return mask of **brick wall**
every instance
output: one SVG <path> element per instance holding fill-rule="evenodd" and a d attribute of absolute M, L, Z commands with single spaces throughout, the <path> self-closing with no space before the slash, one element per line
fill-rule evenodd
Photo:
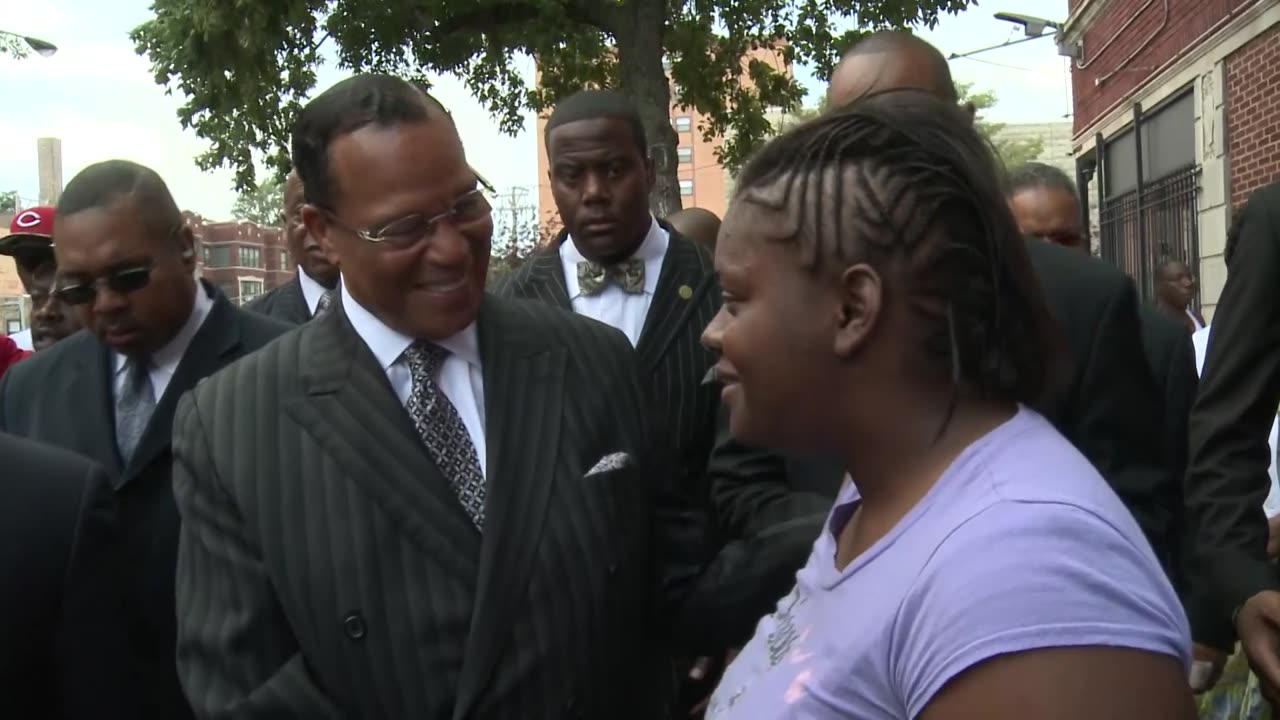
<path fill-rule="evenodd" d="M 1075 133 L 1083 131 L 1116 103 L 1129 95 L 1190 47 L 1194 41 L 1237 9 L 1254 4 L 1257 0 L 1167 0 L 1168 12 L 1167 19 L 1164 11 L 1166 0 L 1113 0 L 1093 21 L 1084 33 L 1083 50 L 1084 68 L 1074 67 L 1072 74 Z M 1117 33 L 1132 18 L 1132 23 Z M 1124 62 L 1136 50 L 1133 58 Z"/>
<path fill-rule="evenodd" d="M 1252 40 L 1226 59 L 1226 131 L 1229 162 L 1231 205 L 1239 208 L 1254 190 L 1280 178 L 1280 23 Z"/>

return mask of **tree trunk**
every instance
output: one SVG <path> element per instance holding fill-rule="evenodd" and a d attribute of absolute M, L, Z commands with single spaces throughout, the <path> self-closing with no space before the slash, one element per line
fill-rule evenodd
<path fill-rule="evenodd" d="M 681 196 L 676 172 L 678 136 L 670 122 L 670 87 L 663 64 L 663 32 L 666 10 L 666 0 L 627 0 L 621 10 L 625 20 L 616 32 L 619 78 L 622 91 L 628 94 L 635 102 L 645 129 L 655 167 L 656 182 L 650 196 L 650 205 L 656 216 L 663 217 L 681 209 Z"/>

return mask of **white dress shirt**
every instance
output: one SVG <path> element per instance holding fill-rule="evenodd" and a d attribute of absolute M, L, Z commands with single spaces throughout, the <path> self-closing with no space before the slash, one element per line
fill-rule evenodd
<path fill-rule="evenodd" d="M 319 302 L 321 298 L 328 290 L 305 272 L 301 266 L 297 266 L 297 278 L 301 288 L 310 315 L 314 316 Z"/>
<path fill-rule="evenodd" d="M 34 351 L 31 328 L 28 328 L 8 336 L 20 350 Z"/>
<path fill-rule="evenodd" d="M 450 351 L 443 363 L 436 381 L 458 413 L 469 435 L 478 457 L 482 474 L 487 477 L 487 461 L 484 419 L 484 392 L 476 326 L 474 322 L 454 336 L 434 343 Z M 349 321 L 380 364 L 402 405 L 406 405 L 412 391 L 412 374 L 403 354 L 416 340 L 387 326 L 352 297 L 342 280 L 341 303 Z"/>
<path fill-rule="evenodd" d="M 631 257 L 644 262 L 644 293 L 628 293 L 615 283 L 608 283 L 600 293 L 589 296 L 581 294 L 578 281 L 578 263 L 586 260 L 569 236 L 559 248 L 568 295 L 574 312 L 608 324 L 624 332 L 633 346 L 637 345 L 655 290 L 669 243 L 669 234 L 651 217 L 651 226 L 643 241 Z"/>
<path fill-rule="evenodd" d="M 185 324 L 171 341 L 152 355 L 149 376 L 155 401 L 158 405 L 192 340 L 208 317 L 213 307 L 213 302 L 202 284 L 197 281 L 193 308 Z M 128 357 L 112 351 L 114 372 L 113 385 L 115 397 L 119 397 L 124 390 L 128 379 L 127 365 Z"/>

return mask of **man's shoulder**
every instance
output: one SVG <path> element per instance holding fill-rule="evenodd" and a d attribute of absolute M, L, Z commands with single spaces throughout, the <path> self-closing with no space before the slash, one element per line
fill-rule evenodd
<path fill-rule="evenodd" d="M 562 308 L 531 299 L 495 295 L 490 300 L 495 308 L 507 316 L 507 322 L 525 327 L 547 342 L 569 346 L 579 346 L 586 344 L 630 349 L 630 343 L 621 331 L 607 324 Z"/>
<path fill-rule="evenodd" d="M 1076 251 L 1041 241 L 1031 240 L 1028 247 L 1034 270 L 1043 290 L 1050 309 L 1059 322 L 1076 331 L 1094 327 L 1098 318 L 1102 317 L 1117 301 L 1127 295 L 1136 296 L 1131 279 L 1116 267 L 1096 257 L 1083 255 Z"/>
<path fill-rule="evenodd" d="M 243 310 L 259 313 L 267 313 L 275 303 L 276 299 L 288 285 L 296 281 L 291 280 L 287 282 L 269 290 L 241 306 Z"/>
<path fill-rule="evenodd" d="M 0 431 L 0 456 L 11 470 L 17 469 L 13 476 L 19 480 L 24 477 L 38 478 L 42 481 L 48 482 L 61 481 L 75 481 L 78 487 L 96 466 L 88 459 L 67 450 Z"/>
<path fill-rule="evenodd" d="M 535 280 L 556 271 L 559 266 L 560 260 L 558 248 L 551 246 L 537 248 L 516 267 L 498 279 L 494 284 L 490 291 L 494 295 L 507 298 L 528 297 L 533 293 L 532 285 Z"/>
<path fill-rule="evenodd" d="M 101 352 L 102 347 L 90 331 L 82 329 L 45 350 L 35 353 L 12 366 L 5 374 L 8 384 L 15 387 L 29 385 L 34 388 L 47 378 L 66 377 L 70 364 L 80 362 L 86 355 Z"/>
<path fill-rule="evenodd" d="M 245 306 L 233 309 L 241 329 L 242 342 L 244 343 L 246 352 L 251 353 L 265 346 L 280 336 L 292 331 L 296 326 L 279 320 Z"/>

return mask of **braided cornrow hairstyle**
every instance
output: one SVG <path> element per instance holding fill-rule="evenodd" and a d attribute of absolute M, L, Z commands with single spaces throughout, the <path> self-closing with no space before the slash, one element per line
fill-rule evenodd
<path fill-rule="evenodd" d="M 1047 368 L 1053 366 L 1052 321 L 1031 268 L 1024 242 L 1006 206 L 995 154 L 958 107 L 919 91 L 897 90 L 874 94 L 790 130 L 764 147 L 741 171 L 734 198 L 781 214 L 787 221 L 787 236 L 771 240 L 795 245 L 801 264 L 813 273 L 838 272 L 857 262 L 868 262 L 921 319 L 922 349 L 928 368 L 953 384 L 953 402 L 962 389 L 996 399 L 1034 404 L 1047 389 Z"/>

